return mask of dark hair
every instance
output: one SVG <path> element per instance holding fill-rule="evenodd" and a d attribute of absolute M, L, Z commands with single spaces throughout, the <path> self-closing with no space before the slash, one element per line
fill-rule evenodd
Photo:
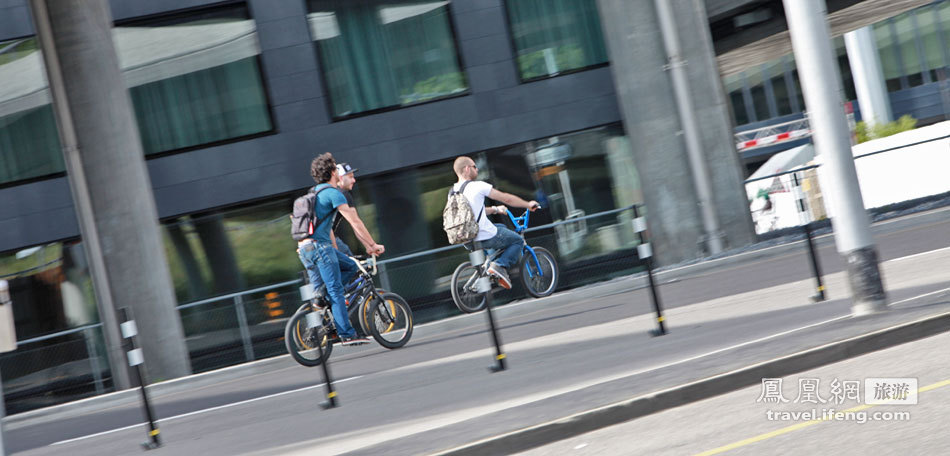
<path fill-rule="evenodd" d="M 317 183 L 326 183 L 331 179 L 332 175 L 336 168 L 336 163 L 331 153 L 327 152 L 316 157 L 311 164 L 311 175 Z"/>

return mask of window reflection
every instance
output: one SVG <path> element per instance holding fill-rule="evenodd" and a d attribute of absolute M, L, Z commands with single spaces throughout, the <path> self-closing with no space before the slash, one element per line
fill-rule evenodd
<path fill-rule="evenodd" d="M 325 78 L 335 118 L 393 106 L 402 106 L 458 94 L 467 90 L 467 83 L 461 70 L 449 19 L 448 1 L 424 2 L 398 1 L 386 3 L 310 0 L 308 19 L 313 39 L 317 44 L 318 55 Z"/>
<path fill-rule="evenodd" d="M 152 19 L 121 24 L 113 29 L 113 37 L 121 70 L 130 94 L 145 154 L 153 154 L 187 148 L 271 131 L 272 127 L 258 61 L 259 49 L 254 24 L 244 7 L 215 8 L 169 19 Z M 0 183 L 48 176 L 65 170 L 42 57 L 35 36 L 0 42 Z"/>
<path fill-rule="evenodd" d="M 272 129 L 257 57 L 260 53 L 254 23 L 243 6 L 209 11 L 181 18 L 154 20 L 124 24 L 113 29 L 113 37 L 124 79 L 132 100 L 145 152 L 149 154 L 190 147 L 268 131 Z"/>
<path fill-rule="evenodd" d="M 512 38 L 515 44 L 521 78 L 527 80 L 556 75 L 565 72 L 605 63 L 608 59 L 595 0 L 506 0 L 506 5 L 510 22 Z"/>

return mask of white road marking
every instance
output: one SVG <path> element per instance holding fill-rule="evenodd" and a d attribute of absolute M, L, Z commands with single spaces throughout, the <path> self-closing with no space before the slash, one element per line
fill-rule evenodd
<path fill-rule="evenodd" d="M 237 402 L 213 407 L 170 417 L 157 420 L 158 423 L 166 422 L 186 417 L 218 410 L 263 400 L 324 387 L 324 382 L 316 385 L 300 388 Z M 50 446 L 70 443 L 135 428 L 145 426 L 145 421 L 137 424 L 114 429 L 84 436 L 52 443 Z M 339 380 L 332 382 L 336 384 L 361 378 L 364 376 L 355 376 Z"/>

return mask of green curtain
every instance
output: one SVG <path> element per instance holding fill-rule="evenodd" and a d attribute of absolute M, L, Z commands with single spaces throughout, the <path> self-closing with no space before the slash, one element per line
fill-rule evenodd
<path fill-rule="evenodd" d="M 507 0 L 507 5 L 513 38 L 518 54 L 519 68 L 522 79 L 531 79 L 583 68 L 607 62 L 608 58 L 595 0 Z"/>
<path fill-rule="evenodd" d="M 65 170 L 56 124 L 51 105 L 46 105 L 17 113 L 0 118 L 0 184 L 62 172 Z"/>
<path fill-rule="evenodd" d="M 145 155 L 194 146 L 268 131 L 272 128 L 256 57 L 250 57 L 230 63 L 130 88 L 130 94 L 135 111 Z"/>
<path fill-rule="evenodd" d="M 322 68 L 336 118 L 381 108 L 406 105 L 449 95 L 466 90 L 467 86 L 459 67 L 455 45 L 450 29 L 447 6 L 434 3 L 403 2 L 381 5 L 367 3 L 311 2 L 311 12 L 322 15 L 332 12 L 339 33 L 335 36 L 316 40 Z M 333 30 L 315 30 L 314 35 L 329 34 Z"/>

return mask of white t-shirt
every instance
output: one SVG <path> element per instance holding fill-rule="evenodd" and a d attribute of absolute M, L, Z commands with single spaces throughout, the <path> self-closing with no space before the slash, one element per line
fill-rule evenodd
<path fill-rule="evenodd" d="M 481 241 L 489 239 L 493 237 L 497 234 L 497 229 L 484 212 L 484 200 L 494 186 L 483 181 L 471 181 L 465 188 L 463 195 L 469 203 L 472 209 L 474 216 L 478 219 L 479 231 L 475 239 L 477 241 Z M 453 187 L 453 191 L 458 191 L 462 184 L 456 183 Z M 481 212 L 481 218 L 478 217 Z"/>

